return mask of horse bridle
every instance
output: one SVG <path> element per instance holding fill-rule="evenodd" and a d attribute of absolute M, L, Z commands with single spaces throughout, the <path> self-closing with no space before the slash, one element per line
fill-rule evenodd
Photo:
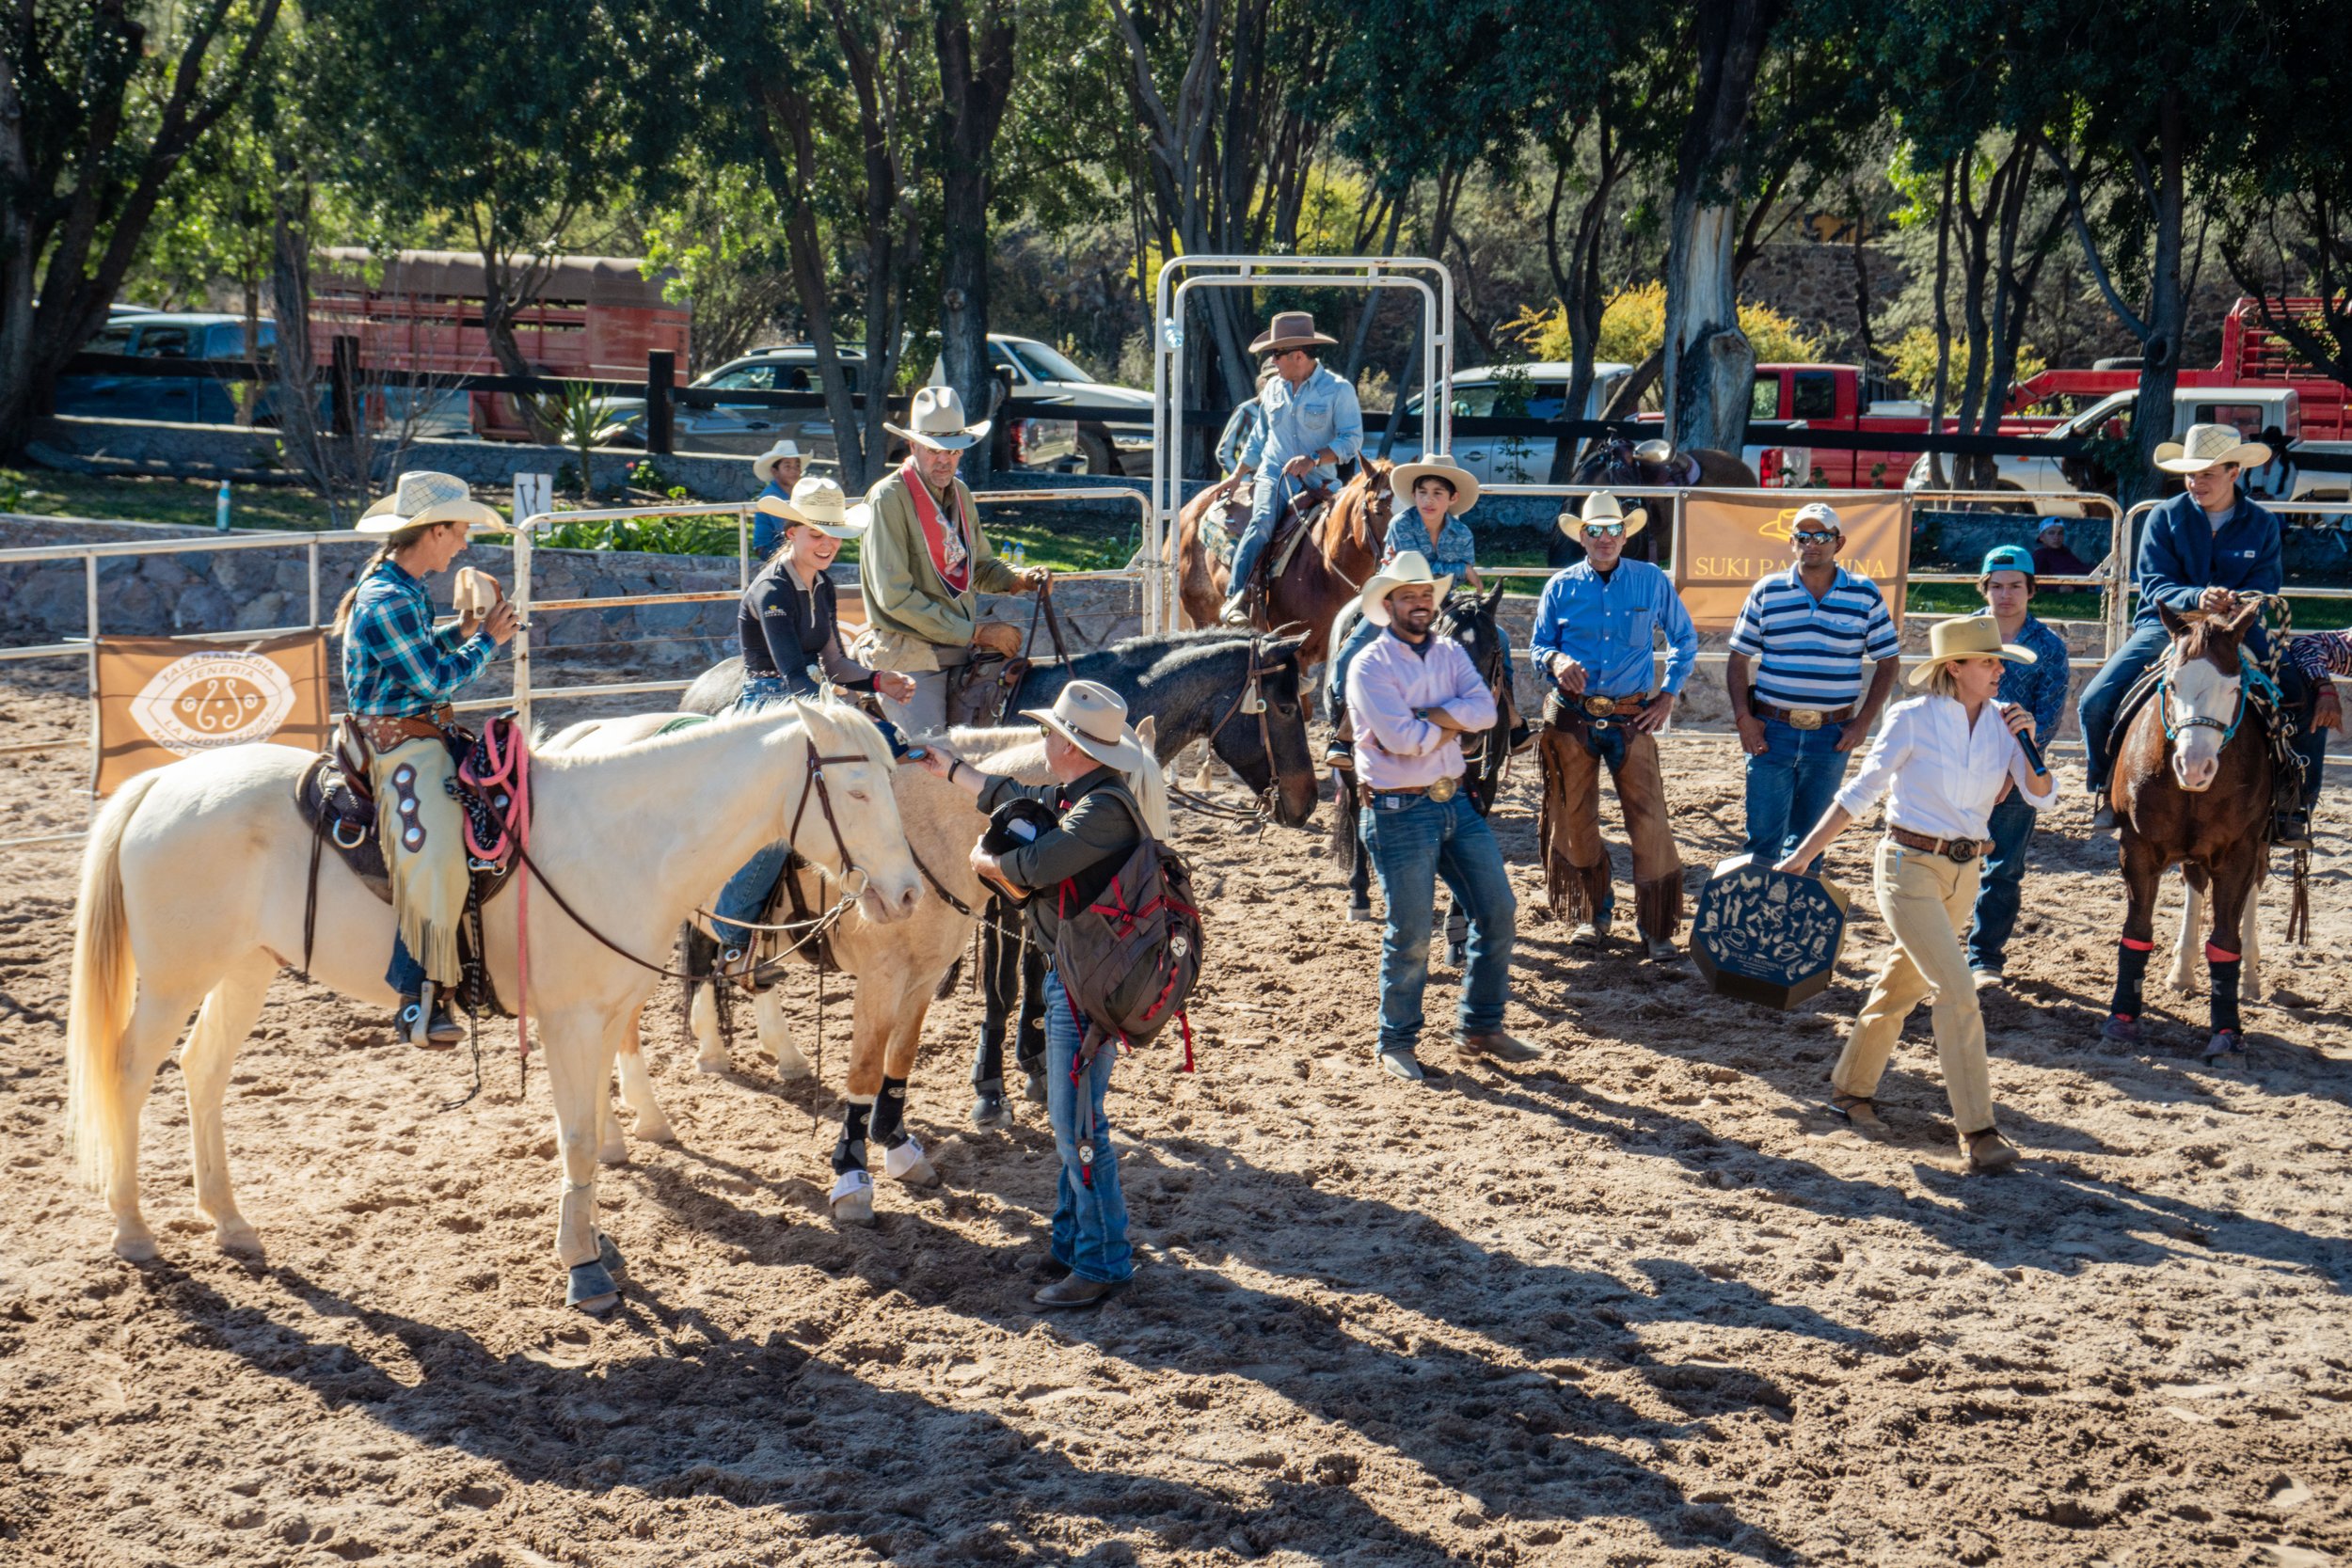
<path fill-rule="evenodd" d="M 1279 769 L 1272 746 L 1266 704 L 1261 688 L 1263 675 L 1291 662 L 1287 658 L 1269 665 L 1262 663 L 1259 639 L 1254 635 L 1248 639 L 1248 668 L 1243 684 L 1232 702 L 1203 738 L 1213 756 L 1217 736 L 1237 713 L 1247 710 L 1254 713 L 1269 776 L 1266 787 L 1258 795 L 1256 810 L 1248 814 L 1238 813 L 1171 785 L 1172 789 L 1197 808 L 1244 820 L 1263 820 L 1271 813 L 1279 786 Z"/>
<path fill-rule="evenodd" d="M 2178 668 L 2169 668 L 2160 674 L 2156 683 L 2156 695 L 2159 721 L 2168 743 L 2175 742 L 2183 733 L 2198 728 L 2208 728 L 2220 732 L 2220 745 L 2226 747 L 2240 727 L 2248 706 L 2245 663 L 2242 658 L 2235 703 L 2232 716 L 2226 722 L 2216 716 L 2192 714 L 2177 722 L 2173 717 L 2172 680 L 2179 673 Z"/>

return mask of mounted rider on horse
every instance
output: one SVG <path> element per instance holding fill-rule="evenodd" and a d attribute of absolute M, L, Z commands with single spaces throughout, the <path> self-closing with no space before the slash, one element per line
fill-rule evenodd
<path fill-rule="evenodd" d="M 1239 457 L 1239 467 L 1255 472 L 1249 524 L 1234 550 L 1227 597 L 1220 616 L 1228 626 L 1250 626 L 1253 588 L 1263 598 L 1266 585 L 1257 582 L 1258 569 L 1279 526 L 1303 527 L 1330 503 L 1342 466 L 1354 464 L 1362 450 L 1362 417 L 1356 392 L 1348 382 L 1316 361 L 1315 348 L 1336 345 L 1336 341 L 1317 331 L 1310 312 L 1281 312 L 1248 348 L 1249 356 L 1271 356 L 1279 374 L 1265 384 L 1257 400 L 1264 414 Z"/>

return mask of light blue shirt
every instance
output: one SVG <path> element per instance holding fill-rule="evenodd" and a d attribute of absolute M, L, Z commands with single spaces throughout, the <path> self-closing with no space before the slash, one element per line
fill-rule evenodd
<path fill-rule="evenodd" d="M 1567 568 L 1550 578 L 1539 602 L 1529 655 L 1535 673 L 1550 680 L 1550 656 L 1563 655 L 1579 662 L 1586 672 L 1585 693 L 1608 697 L 1640 696 L 1652 691 L 1654 637 L 1662 632 L 1670 649 L 1661 690 L 1677 695 L 1694 667 L 1698 646 L 1694 626 L 1665 572 L 1648 562 L 1622 560 L 1605 580 L 1587 561 Z"/>
<path fill-rule="evenodd" d="M 1263 429 L 1263 408 L 1254 397 L 1236 407 L 1216 442 L 1216 453 L 1223 473 L 1232 474 L 1243 467 L 1245 455 L 1259 438 Z"/>
<path fill-rule="evenodd" d="M 1362 447 L 1362 417 L 1356 392 L 1346 381 L 1320 364 L 1295 389 L 1284 377 L 1277 376 L 1258 394 L 1265 418 L 1243 451 L 1242 462 L 1260 473 L 1278 472 L 1293 456 L 1311 457 L 1327 448 L 1340 462 L 1357 458 Z M 1336 478 L 1336 466 L 1318 463 L 1311 477 L 1327 484 Z"/>

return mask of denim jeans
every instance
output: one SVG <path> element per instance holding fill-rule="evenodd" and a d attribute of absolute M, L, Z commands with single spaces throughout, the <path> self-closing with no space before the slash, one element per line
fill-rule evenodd
<path fill-rule="evenodd" d="M 1420 796 L 1381 796 L 1362 810 L 1359 833 L 1379 878 L 1386 907 L 1380 965 L 1380 1051 L 1413 1051 L 1421 1035 L 1437 879 L 1442 877 L 1469 919 L 1468 953 L 1457 1025 L 1463 1034 L 1500 1030 L 1508 993 L 1517 905 L 1497 841 L 1465 794 L 1441 802 Z"/>
<path fill-rule="evenodd" d="M 713 932 L 726 947 L 750 948 L 757 935 L 731 921 L 757 921 L 774 892 L 788 858 L 789 845 L 780 841 L 762 847 L 723 886 L 713 909 Z M 734 707 L 736 711 L 756 710 L 786 700 L 791 693 L 781 677 L 769 675 L 748 676 Z"/>
<path fill-rule="evenodd" d="M 1261 472 L 1254 482 L 1251 516 L 1247 530 L 1235 548 L 1228 583 L 1229 595 L 1242 591 L 1247 586 L 1259 559 L 1269 543 L 1281 512 L 1300 490 L 1300 482 L 1278 473 Z"/>
<path fill-rule="evenodd" d="M 2146 669 L 2163 655 L 2171 639 L 2160 624 L 2138 626 L 2085 686 L 2078 702 L 2078 716 L 2088 756 L 2088 784 L 2094 795 L 2104 794 L 2112 762 L 2112 733 L 2122 700 Z"/>
<path fill-rule="evenodd" d="M 1103 1284 L 1123 1281 L 1133 1275 L 1133 1257 L 1128 1236 L 1128 1217 L 1105 1110 L 1106 1091 L 1117 1056 L 1116 1046 L 1103 1047 L 1079 1082 L 1072 1078 L 1083 1034 L 1075 1011 L 1057 974 L 1049 967 L 1044 977 L 1047 1105 L 1059 1162 L 1057 1203 L 1051 1225 L 1051 1254 L 1078 1275 Z M 1087 1094 L 1092 1130 L 1091 1185 L 1082 1176 L 1078 1131 L 1080 1092 Z"/>
<path fill-rule="evenodd" d="M 405 940 L 396 932 L 392 955 L 386 977 L 388 985 L 397 996 L 405 998 L 421 995 L 423 982 L 426 976 L 423 965 L 413 956 Z"/>
<path fill-rule="evenodd" d="M 2013 930 L 2020 905 L 2026 847 L 2039 813 L 2013 793 L 1996 804 L 1990 814 L 1988 832 L 1994 847 L 1984 861 L 1981 882 L 1974 905 L 1974 925 L 1965 945 L 1970 970 L 2002 970 L 2006 945 Z"/>
<path fill-rule="evenodd" d="M 1764 720 L 1767 751 L 1746 758 L 1745 819 L 1745 851 L 1766 864 L 1775 864 L 1795 849 L 1826 813 L 1845 775 L 1851 753 L 1835 750 L 1843 726 L 1829 722 L 1804 732 L 1780 720 Z M 1811 869 L 1818 871 L 1821 858 L 1816 857 Z"/>

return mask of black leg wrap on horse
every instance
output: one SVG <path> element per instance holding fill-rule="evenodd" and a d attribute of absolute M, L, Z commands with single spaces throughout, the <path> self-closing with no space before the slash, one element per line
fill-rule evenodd
<path fill-rule="evenodd" d="M 1025 1072 L 1041 1070 L 1045 1057 L 1045 1028 L 1042 986 L 1046 964 L 1044 953 L 1033 944 L 1024 943 L 1021 971 L 1022 995 L 1015 1041 L 1015 1062 Z"/>
<path fill-rule="evenodd" d="M 837 1175 L 866 1168 L 866 1144 L 869 1117 L 874 1109 L 872 1103 L 851 1101 L 845 1105 L 843 1127 L 834 1153 L 834 1167 Z"/>
<path fill-rule="evenodd" d="M 2239 1005 L 2241 976 L 2243 965 L 2242 956 L 2233 956 L 2226 959 L 2213 956 L 2217 950 L 2209 948 L 2207 956 L 2212 990 L 2211 1020 L 2214 1032 L 2242 1033 Z"/>
<path fill-rule="evenodd" d="M 2153 947 L 2137 947 L 2125 942 L 2119 942 L 2116 983 L 2110 1008 L 2111 1015 L 2120 1018 L 2137 1020 L 2143 1009 L 2144 976 L 2153 953 Z"/>
<path fill-rule="evenodd" d="M 903 1114 L 908 1083 L 907 1079 L 885 1076 L 871 1116 L 870 1137 L 885 1148 L 896 1148 L 907 1136 L 903 1127 Z"/>

